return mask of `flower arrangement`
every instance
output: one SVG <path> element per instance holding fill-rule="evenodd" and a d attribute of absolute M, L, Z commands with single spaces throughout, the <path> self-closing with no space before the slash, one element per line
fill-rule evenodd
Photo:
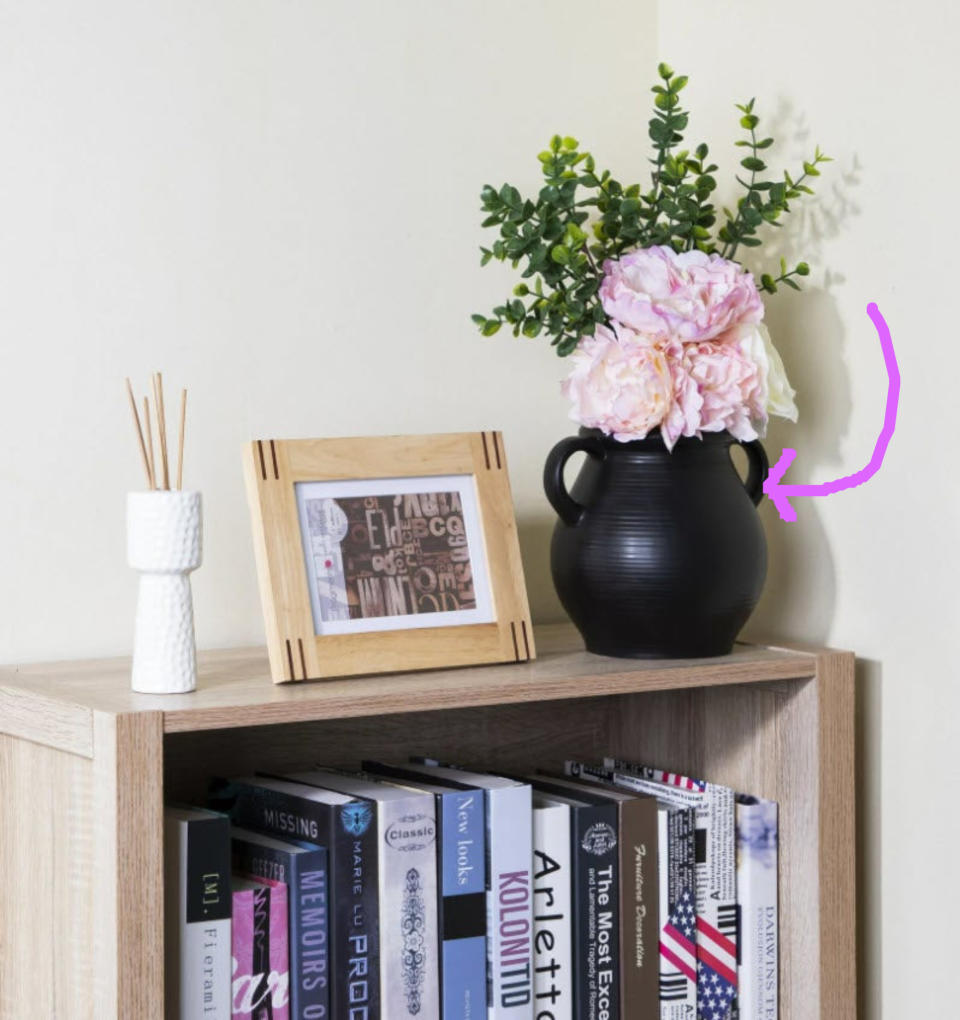
<path fill-rule="evenodd" d="M 562 388 L 572 403 L 571 418 L 623 442 L 643 438 L 658 428 L 668 450 L 682 437 L 726 430 L 744 442 L 764 435 L 769 414 L 797 421 L 795 395 L 764 324 L 761 291 L 774 295 L 781 285 L 800 290 L 797 280 L 810 274 L 805 261 L 790 268 L 781 258 L 779 276 L 763 273 L 758 280 L 735 259 L 739 250 L 761 246 L 760 227 L 779 227 L 792 202 L 813 193 L 809 182 L 829 158 L 817 149 L 800 173 L 770 180 L 762 154 L 774 141 L 758 135 L 754 99 L 737 107 L 746 137 L 735 144 L 749 149 L 736 179 L 744 191 L 733 210 L 724 208 L 720 217 L 711 200 L 717 184 L 707 145 L 680 150 L 689 115 L 680 105 L 680 93 L 689 80 L 661 63 L 648 133 L 654 148 L 652 187 L 623 186 L 571 137 L 556 136 L 539 156 L 545 181 L 536 199 L 526 199 L 510 184 L 482 188 L 483 227 L 496 227 L 499 235 L 490 248 L 482 247 L 481 263 L 509 261 L 522 275 L 510 299 L 487 315 L 472 316 L 484 337 L 494 335 L 506 323 L 517 337 L 550 336 L 559 356 L 570 356 L 573 367 Z"/>

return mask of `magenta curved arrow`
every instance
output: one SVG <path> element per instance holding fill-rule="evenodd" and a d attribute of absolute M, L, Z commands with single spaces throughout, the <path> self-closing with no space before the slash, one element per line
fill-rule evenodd
<path fill-rule="evenodd" d="M 895 430 L 901 380 L 889 328 L 874 302 L 867 305 L 867 312 L 877 329 L 888 375 L 888 389 L 883 426 L 869 462 L 864 468 L 852 474 L 832 481 L 816 484 L 780 484 L 781 479 L 795 458 L 797 452 L 791 448 L 785 448 L 763 484 L 763 491 L 774 503 L 782 520 L 789 522 L 797 521 L 796 513 L 789 501 L 791 497 L 814 497 L 825 496 L 861 485 L 875 475 L 881 466 L 890 441 Z"/>

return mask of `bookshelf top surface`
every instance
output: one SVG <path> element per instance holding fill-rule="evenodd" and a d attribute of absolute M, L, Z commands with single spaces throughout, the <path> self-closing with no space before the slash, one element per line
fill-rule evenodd
<path fill-rule="evenodd" d="M 129 687 L 130 659 L 86 660 L 0 669 L 0 730 L 84 754 L 94 712 L 116 715 L 159 712 L 165 732 L 228 728 L 328 718 L 341 718 L 508 703 L 530 702 L 761 681 L 800 679 L 815 674 L 815 656 L 809 651 L 738 644 L 730 656 L 697 660 L 627 660 L 588 654 L 575 630 L 568 625 L 548 625 L 537 629 L 538 660 L 522 663 L 274 685 L 270 679 L 265 649 L 235 649 L 200 653 L 198 691 L 182 695 L 145 695 L 133 693 Z"/>

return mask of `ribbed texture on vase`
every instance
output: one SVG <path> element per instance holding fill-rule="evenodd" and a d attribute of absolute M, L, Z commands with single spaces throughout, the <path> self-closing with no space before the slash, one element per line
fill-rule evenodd
<path fill-rule="evenodd" d="M 625 657 L 695 657 L 727 654 L 758 601 L 766 575 L 766 543 L 759 516 L 730 458 L 731 435 L 723 433 L 679 441 L 669 454 L 658 435 L 625 445 L 583 429 L 580 435 L 600 438 L 604 459 L 588 455 L 570 495 L 585 508 L 578 524 L 557 523 L 552 540 L 551 561 L 554 582 L 561 601 L 592 652 Z"/>

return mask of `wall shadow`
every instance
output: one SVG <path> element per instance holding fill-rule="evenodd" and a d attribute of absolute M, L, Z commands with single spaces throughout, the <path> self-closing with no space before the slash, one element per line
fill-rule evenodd
<path fill-rule="evenodd" d="M 749 260 L 754 271 L 778 274 L 781 257 L 791 267 L 801 260 L 810 263 L 812 274 L 803 281 L 804 291 L 801 295 L 782 287 L 776 295 L 766 297 L 766 322 L 797 394 L 798 424 L 773 419 L 765 443 L 772 465 L 786 446 L 797 450 L 797 456 L 784 481 L 801 483 L 827 480 L 843 472 L 843 442 L 848 433 L 852 411 L 851 376 L 845 351 L 846 335 L 835 295 L 844 284 L 844 276 L 831 269 L 826 256 L 827 242 L 850 229 L 850 221 L 860 213 L 853 196 L 860 182 L 860 167 L 856 156 L 848 167 L 829 162 L 814 182 L 818 195 L 794 202 L 781 227 L 767 230 L 757 260 Z M 770 555 L 767 584 L 761 604 L 744 636 L 758 634 L 823 643 L 830 638 L 836 599 L 836 567 L 817 499 L 803 498 L 794 503 L 799 520 L 789 525 L 781 521 L 774 507 L 767 502 L 761 507 Z M 803 113 L 797 112 L 789 101 L 782 100 L 769 122 L 769 131 L 780 143 L 771 151 L 812 155 L 814 143 Z M 795 158 L 783 160 L 772 154 L 768 160 L 771 167 L 800 165 Z"/>
<path fill-rule="evenodd" d="M 567 616 L 560 603 L 555 591 L 550 570 L 550 542 L 556 519 L 551 508 L 547 504 L 543 515 L 524 515 L 518 519 L 518 532 L 525 577 L 532 618 L 535 623 L 553 623 L 567 620 Z"/>

